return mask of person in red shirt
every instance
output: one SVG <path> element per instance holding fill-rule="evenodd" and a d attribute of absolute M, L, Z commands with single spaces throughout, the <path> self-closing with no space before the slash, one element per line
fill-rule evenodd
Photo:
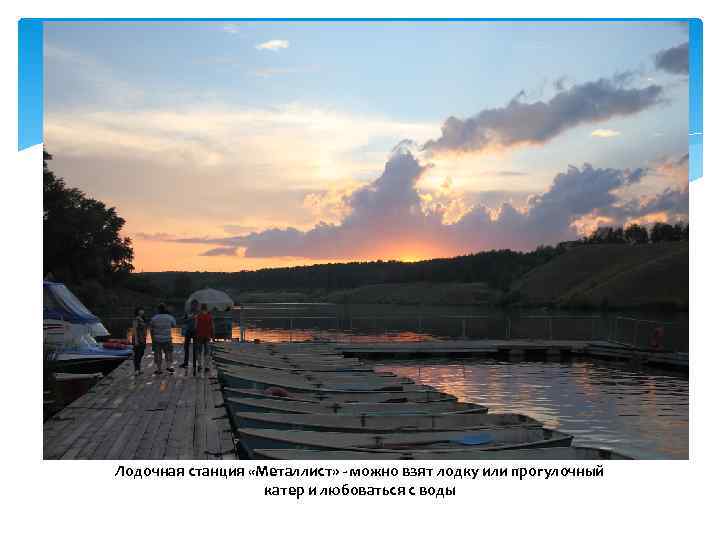
<path fill-rule="evenodd" d="M 196 326 L 195 333 L 198 345 L 198 352 L 201 360 L 199 368 L 201 373 L 209 371 L 208 363 L 210 352 L 210 342 L 214 336 L 214 324 L 212 315 L 209 313 L 207 304 L 202 303 L 200 312 L 196 317 Z M 193 360 L 193 374 L 196 375 L 196 364 L 194 355 Z"/>

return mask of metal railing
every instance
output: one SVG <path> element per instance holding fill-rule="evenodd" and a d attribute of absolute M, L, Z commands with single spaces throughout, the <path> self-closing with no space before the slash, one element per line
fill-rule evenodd
<path fill-rule="evenodd" d="M 653 349 L 670 350 L 678 352 L 689 352 L 689 326 L 687 322 L 662 321 L 619 316 L 614 321 L 607 340 L 642 349 Z"/>
<path fill-rule="evenodd" d="M 370 315 L 345 316 L 334 315 L 247 315 L 233 321 L 233 338 L 251 340 L 295 341 L 322 340 L 340 342 L 413 341 L 455 339 L 509 339 L 610 341 L 639 348 L 654 348 L 684 352 L 688 350 L 688 324 L 683 322 L 668 322 L 620 316 L 578 315 L 444 315 L 428 314 Z"/>

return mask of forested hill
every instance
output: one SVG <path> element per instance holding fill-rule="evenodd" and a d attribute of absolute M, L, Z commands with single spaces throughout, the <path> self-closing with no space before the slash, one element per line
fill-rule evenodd
<path fill-rule="evenodd" d="M 276 268 L 230 273 L 204 272 L 165 272 L 134 274 L 132 287 L 145 292 L 180 297 L 197 288 L 208 287 L 220 288 L 234 293 L 257 290 L 267 291 L 290 290 L 308 291 L 350 289 L 370 285 L 393 283 L 431 282 L 435 283 L 462 282 L 482 282 L 496 290 L 507 290 L 513 281 L 530 270 L 548 261 L 561 252 L 563 248 L 542 247 L 527 253 L 508 250 L 492 251 L 456 257 L 415 262 L 386 261 L 341 263 L 282 268 Z"/>
<path fill-rule="evenodd" d="M 688 226 L 680 223 L 673 225 L 658 223 L 649 229 L 633 224 L 625 228 L 599 228 L 591 235 L 576 241 L 559 243 L 556 247 L 542 246 L 530 252 L 495 250 L 460 256 L 415 262 L 383 261 L 327 264 L 226 273 L 210 272 L 149 272 L 130 275 L 126 285 L 129 290 L 158 298 L 182 300 L 199 288 L 210 287 L 225 290 L 240 302 L 267 301 L 302 301 L 315 300 L 356 303 L 371 302 L 414 303 L 496 303 L 526 305 L 574 305 L 579 307 L 665 305 L 683 309 L 687 306 Z M 672 286 L 672 294 L 659 294 L 662 288 Z"/>
<path fill-rule="evenodd" d="M 651 307 L 687 310 L 689 302 L 689 243 L 684 241 L 637 245 L 615 244 L 578 246 L 529 272 L 514 284 L 510 296 L 516 301 L 525 305 L 557 305 L 571 307 L 645 308 Z"/>
<path fill-rule="evenodd" d="M 654 236 L 626 242 L 616 232 L 560 244 L 555 247 L 542 247 L 527 253 L 505 250 L 409 263 L 394 261 L 359 262 L 270 269 L 232 273 L 180 272 L 133 274 L 132 286 L 135 290 L 166 298 L 182 299 L 197 288 L 212 287 L 226 290 L 240 302 L 287 301 L 328 301 L 338 303 L 451 304 L 489 304 L 591 308 L 630 308 L 659 307 L 686 310 L 688 303 L 688 254 L 687 229 L 668 227 L 666 237 Z"/>

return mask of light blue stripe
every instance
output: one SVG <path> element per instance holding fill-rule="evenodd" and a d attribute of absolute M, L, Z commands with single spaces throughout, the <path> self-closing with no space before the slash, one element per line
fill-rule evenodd
<path fill-rule="evenodd" d="M 18 24 L 18 150 L 22 150 L 31 146 L 42 143 L 43 139 L 43 24 L 41 20 L 21 19 Z"/>
<path fill-rule="evenodd" d="M 703 25 L 701 19 L 692 19 L 689 23 L 689 120 L 689 181 L 695 180 L 703 176 Z"/>
<path fill-rule="evenodd" d="M 683 18 L 286 18 L 279 18 L 59 18 L 25 19 L 31 21 L 58 22 L 96 22 L 100 21 L 121 22 L 160 22 L 164 21 L 175 22 L 256 22 L 260 21 L 281 22 L 336 22 L 340 21 L 361 22 L 444 22 L 467 21 L 516 22 L 596 22 L 600 21 L 615 22 L 689 22 L 693 19 Z"/>

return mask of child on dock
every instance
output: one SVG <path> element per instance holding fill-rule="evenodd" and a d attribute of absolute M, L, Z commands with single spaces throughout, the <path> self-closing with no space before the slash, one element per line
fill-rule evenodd
<path fill-rule="evenodd" d="M 158 313 L 150 320 L 150 329 L 156 366 L 155 374 L 162 374 L 162 358 L 164 354 L 167 371 L 171 373 L 175 371 L 172 365 L 173 346 L 172 341 L 172 328 L 177 324 L 174 318 L 167 311 L 165 304 L 161 303 L 158 307 Z"/>
<path fill-rule="evenodd" d="M 200 312 L 196 317 L 196 339 L 198 343 L 198 352 L 201 358 L 200 369 L 201 373 L 209 371 L 208 363 L 210 352 L 210 342 L 213 338 L 215 332 L 213 318 L 212 314 L 209 313 L 207 304 L 201 304 Z M 195 356 L 193 359 L 193 374 L 196 374 Z"/>
<path fill-rule="evenodd" d="M 145 353 L 147 336 L 147 323 L 144 317 L 144 312 L 143 308 L 139 307 L 135 309 L 135 316 L 133 320 L 132 331 L 132 340 L 134 355 L 134 371 L 136 376 L 141 375 L 141 362 Z"/>

